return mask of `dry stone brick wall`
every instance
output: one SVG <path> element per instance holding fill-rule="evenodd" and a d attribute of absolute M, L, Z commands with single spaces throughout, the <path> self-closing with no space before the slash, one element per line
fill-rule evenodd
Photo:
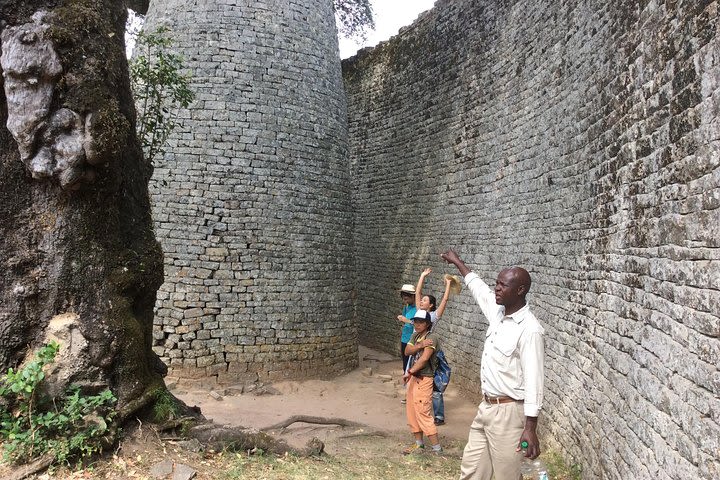
<path fill-rule="evenodd" d="M 542 422 L 545 440 L 582 465 L 584 479 L 720 479 L 720 99 L 720 43 L 717 1 L 439 0 L 435 8 L 391 40 L 343 62 L 348 101 L 358 295 L 358 316 L 368 328 L 362 340 L 370 346 L 398 352 L 399 327 L 393 319 L 401 311 L 396 290 L 401 283 L 414 282 L 424 266 L 434 267 L 427 290 L 440 294 L 441 273 L 448 270 L 437 254 L 453 246 L 484 280 L 492 282 L 500 268 L 519 263 L 531 272 L 534 282 L 529 302 L 547 331 L 547 389 Z M 479 394 L 479 361 L 486 323 L 469 295 L 464 292 L 450 302 L 438 329 L 453 367 L 453 385 Z"/>
<path fill-rule="evenodd" d="M 349 169 L 346 162 L 347 140 L 346 113 L 332 3 L 326 0 L 294 1 L 264 0 L 255 1 L 205 0 L 190 3 L 178 0 L 152 2 L 145 28 L 167 24 L 193 78 L 196 101 L 184 112 L 167 155 L 157 162 L 151 186 L 156 232 L 165 253 L 165 282 L 158 294 L 154 335 L 155 350 L 176 376 L 244 382 L 274 378 L 320 376 L 348 370 L 357 364 L 357 345 L 352 302 L 352 248 Z"/>

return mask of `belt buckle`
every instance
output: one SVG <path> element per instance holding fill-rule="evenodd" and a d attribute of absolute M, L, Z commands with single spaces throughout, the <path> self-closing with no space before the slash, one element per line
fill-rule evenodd
<path fill-rule="evenodd" d="M 495 398 L 485 395 L 485 400 L 490 404 L 500 405 L 500 397 L 495 397 Z"/>

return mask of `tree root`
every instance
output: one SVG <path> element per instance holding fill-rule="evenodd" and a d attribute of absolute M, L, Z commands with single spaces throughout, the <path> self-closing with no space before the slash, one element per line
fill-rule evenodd
<path fill-rule="evenodd" d="M 22 466 L 17 467 L 15 471 L 8 475 L 3 477 L 1 480 L 21 480 L 47 469 L 53 462 L 55 458 L 53 454 L 46 454 L 33 462 Z"/>
<path fill-rule="evenodd" d="M 188 433 L 189 437 L 195 438 L 207 446 L 217 451 L 225 449 L 237 451 L 249 451 L 258 449 L 279 455 L 290 453 L 302 456 L 310 456 L 322 453 L 324 449 L 324 443 L 315 437 L 309 440 L 303 448 L 297 449 L 290 446 L 283 440 L 277 439 L 266 433 L 251 429 L 218 425 L 211 423 L 202 423 L 191 428 Z"/>
<path fill-rule="evenodd" d="M 327 425 L 337 425 L 345 427 L 350 427 L 371 428 L 366 425 L 341 418 L 331 418 L 301 415 L 296 415 L 278 423 L 261 429 L 261 431 L 268 431 L 280 429 L 283 429 L 294 423 L 299 423 L 297 422 L 305 423 Z"/>
<path fill-rule="evenodd" d="M 157 387 L 153 387 L 147 389 L 139 396 L 122 406 L 118 411 L 116 417 L 116 422 L 119 424 L 123 424 L 134 414 L 140 410 L 147 407 L 155 402 L 157 393 Z"/>
<path fill-rule="evenodd" d="M 344 439 L 364 437 L 381 437 L 386 438 L 390 435 L 387 432 L 379 430 L 369 430 L 367 431 L 361 431 L 339 436 L 340 439 Z"/>
<path fill-rule="evenodd" d="M 154 426 L 158 432 L 163 432 L 183 427 L 184 425 L 188 425 L 198 421 L 197 417 L 188 416 L 184 416 L 179 418 L 169 420 L 161 424 Z"/>
<path fill-rule="evenodd" d="M 344 427 L 351 427 L 363 429 L 352 433 L 338 437 L 340 438 L 348 438 L 368 436 L 387 437 L 387 432 L 380 430 L 376 430 L 365 424 L 359 423 L 341 418 L 331 418 L 301 415 L 295 415 L 283 421 L 268 427 L 261 429 L 261 431 L 269 431 L 283 429 L 295 423 L 304 423 L 324 425 L 336 425 Z"/>

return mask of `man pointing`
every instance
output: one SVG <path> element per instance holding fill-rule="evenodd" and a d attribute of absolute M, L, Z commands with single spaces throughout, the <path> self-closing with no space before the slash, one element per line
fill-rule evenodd
<path fill-rule="evenodd" d="M 520 446 L 523 441 L 528 443 L 524 456 L 534 459 L 541 453 L 536 432 L 537 421 L 543 398 L 544 370 L 544 330 L 526 303 L 526 295 L 530 288 L 531 280 L 529 273 L 523 268 L 515 267 L 504 269 L 498 275 L 493 289 L 471 271 L 452 249 L 440 255 L 443 259 L 457 267 L 471 293 L 489 322 L 481 360 L 481 383 L 483 398 L 471 427 L 468 440 L 462 459 L 460 479 L 489 480 L 494 476 L 495 480 L 519 480 L 523 455 Z"/>

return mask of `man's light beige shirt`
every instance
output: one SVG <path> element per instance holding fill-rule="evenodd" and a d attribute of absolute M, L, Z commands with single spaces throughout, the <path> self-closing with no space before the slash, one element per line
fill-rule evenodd
<path fill-rule="evenodd" d="M 524 412 L 526 416 L 537 417 L 542 406 L 544 381 L 544 330 L 536 318 L 531 312 L 527 303 L 523 308 L 509 316 L 504 315 L 505 307 L 496 304 L 494 291 L 472 271 L 464 278 L 465 282 L 489 323 L 481 361 L 481 384 L 483 393 L 490 397 L 505 396 L 524 400 Z"/>

